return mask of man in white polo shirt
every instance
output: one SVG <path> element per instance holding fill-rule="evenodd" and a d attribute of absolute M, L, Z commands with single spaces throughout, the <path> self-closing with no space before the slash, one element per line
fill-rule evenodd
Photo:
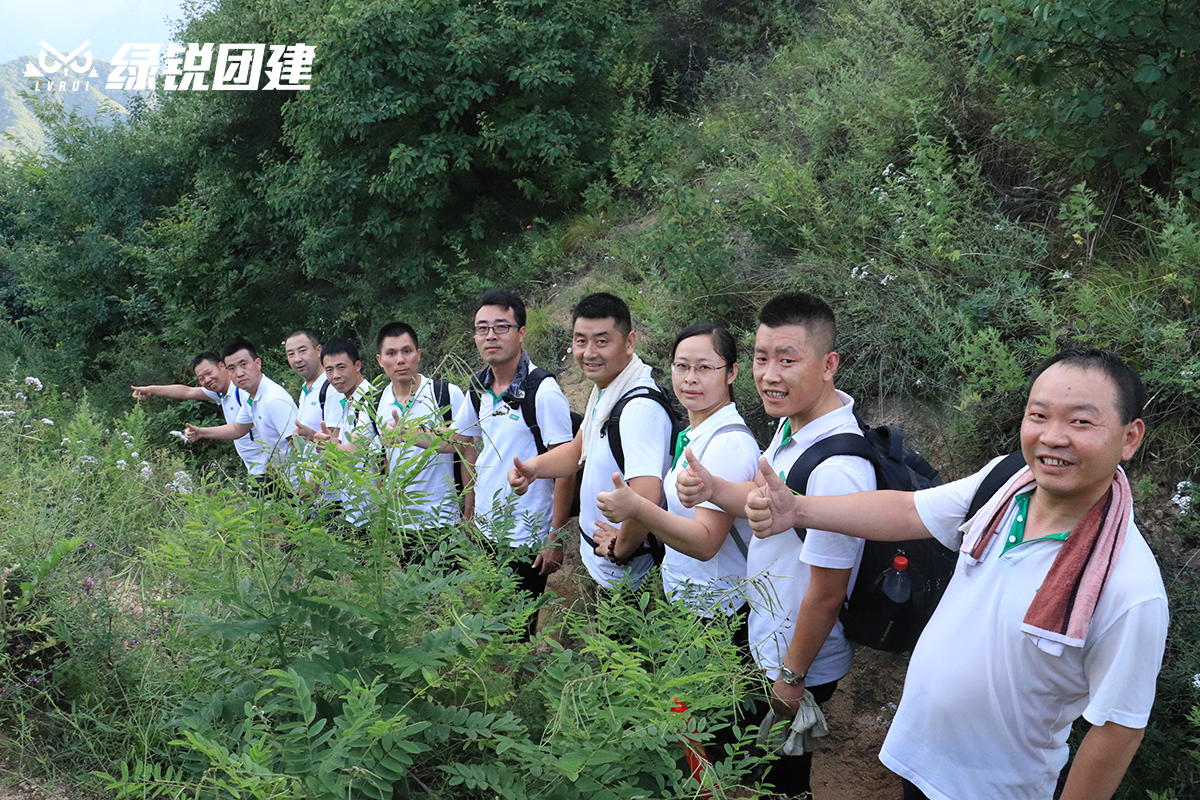
<path fill-rule="evenodd" d="M 285 339 L 285 353 L 290 367 L 303 381 L 297 400 L 298 410 L 296 423 L 313 432 L 319 430 L 323 415 L 323 404 L 330 389 L 321 358 L 322 349 L 317 336 L 313 331 L 306 329 L 297 329 Z"/>
<path fill-rule="evenodd" d="M 192 360 L 192 368 L 200 385 L 195 387 L 181 384 L 131 386 L 133 399 L 140 401 L 152 395 L 175 400 L 196 400 L 217 403 L 221 408 L 226 423 L 235 423 L 247 396 L 247 394 L 232 384 L 228 370 L 216 351 L 204 351 Z M 236 449 L 249 471 L 256 462 L 261 449 L 248 433 L 234 441 Z"/>
<path fill-rule="evenodd" d="M 757 536 L 783 535 L 795 525 L 829 528 L 863 538 L 905 540 L 931 535 L 960 554 L 953 578 L 913 651 L 900 704 L 879 758 L 903 779 L 905 800 L 983 798 L 1050 800 L 1069 754 L 1067 739 L 1073 723 L 1081 714 L 1092 725 L 1077 748 L 1060 800 L 1105 800 L 1113 795 L 1141 741 L 1150 714 L 1168 626 L 1167 598 L 1154 556 L 1135 525 L 1129 482 L 1119 464 L 1135 455 L 1144 435 L 1143 410 L 1149 396 L 1140 378 L 1113 352 L 1070 347 L 1043 364 L 1033 375 L 1020 434 L 1024 466 L 1001 486 L 971 519 L 963 521 L 974 496 L 1000 458 L 970 477 L 914 493 L 887 491 L 818 498 L 795 497 L 768 473 L 747 498 L 747 512 Z"/>
<path fill-rule="evenodd" d="M 864 546 L 860 540 L 810 526 L 802 539 L 798 533 L 750 542 L 747 561 L 750 642 L 757 664 L 773 683 L 769 704 L 779 713 L 794 716 L 807 687 L 819 704 L 828 700 L 851 665 L 853 651 L 843 632 L 838 612 L 851 591 Z M 785 293 L 769 300 L 760 312 L 755 342 L 753 371 L 756 387 L 768 414 L 783 421 L 764 453 L 774 473 L 786 475 L 803 452 L 818 441 L 840 433 L 861 435 L 850 396 L 835 389 L 834 379 L 840 359 L 836 349 L 836 320 L 825 301 L 806 293 Z M 681 502 L 690 508 L 706 500 L 739 517 L 745 517 L 745 499 L 755 482 L 731 483 L 713 475 L 689 455 L 689 466 L 676 481 Z M 873 465 L 859 457 L 840 455 L 825 460 L 811 472 L 807 486 L 808 495 L 840 494 L 876 488 Z M 797 798 L 810 792 L 811 752 L 798 756 L 783 756 L 772 765 L 764 780 L 779 794 Z"/>
<path fill-rule="evenodd" d="M 430 379 L 420 373 L 420 352 L 416 331 L 404 322 L 393 322 L 382 327 L 377 337 L 377 361 L 389 380 L 379 399 L 377 417 L 385 428 L 384 441 L 388 459 L 388 491 L 393 503 L 392 514 L 397 527 L 409 531 L 432 530 L 454 525 L 460 518 L 470 518 L 474 511 L 471 466 L 476 455 L 470 437 L 463 435 L 462 407 L 465 395 L 459 387 L 439 379 Z M 462 485 L 463 509 L 459 508 L 459 484 Z"/>
<path fill-rule="evenodd" d="M 335 488 L 328 493 L 328 499 L 341 507 L 345 521 L 355 527 L 368 523 L 372 502 L 372 489 L 381 476 L 379 456 L 381 446 L 380 431 L 375 417 L 375 399 L 371 384 L 362 375 L 358 346 L 349 340 L 340 339 L 326 343 L 322 348 L 321 359 L 331 390 L 327 392 L 321 419 L 318 423 L 318 430 L 308 438 L 315 442 L 334 442 L 339 451 L 359 456 L 352 469 L 334 479 Z"/>
<path fill-rule="evenodd" d="M 189 442 L 204 439 L 236 440 L 248 436 L 252 446 L 239 449 L 257 490 L 265 490 L 269 482 L 284 468 L 297 411 L 296 403 L 280 385 L 262 374 L 261 361 L 253 345 L 240 337 L 222 348 L 222 358 L 233 384 L 240 390 L 236 398 L 240 404 L 236 419 L 222 426 L 202 427 L 187 424 L 184 432 Z"/>
<path fill-rule="evenodd" d="M 650 370 L 635 353 L 636 339 L 629 309 L 623 300 L 605 292 L 583 297 L 573 310 L 572 353 L 586 377 L 594 384 L 580 430 L 570 443 L 526 461 L 517 458 L 509 472 L 509 484 L 520 494 L 539 478 L 559 478 L 575 474 L 581 462 L 585 465 L 580 494 L 581 559 L 595 582 L 608 589 L 624 583 L 637 588 L 653 565 L 653 558 L 645 547 L 648 531 L 640 522 L 630 519 L 614 530 L 595 504 L 598 493 L 612 490 L 612 475 L 617 472 L 636 493 L 657 504 L 662 494 L 662 479 L 670 467 L 672 421 L 663 405 L 646 391 L 659 392 Z M 623 407 L 619 424 L 624 463 L 620 466 L 605 426 L 614 408 L 629 394 L 635 394 Z"/>
<path fill-rule="evenodd" d="M 475 463 L 475 519 L 483 535 L 493 542 L 532 551 L 527 558 L 519 557 L 511 563 L 523 589 L 536 598 L 544 592 L 547 577 L 561 565 L 562 551 L 555 534 L 568 522 L 575 476 L 535 482 L 524 496 L 515 496 L 506 477 L 514 458 L 527 460 L 573 440 L 570 407 L 554 376 L 533 364 L 524 349 L 526 305 L 515 293 L 492 289 L 483 295 L 476 308 L 473 325 L 477 350 L 488 366 L 474 377 L 463 411 L 464 435 L 483 438 Z M 536 619 L 530 618 L 529 634 L 535 631 Z"/>

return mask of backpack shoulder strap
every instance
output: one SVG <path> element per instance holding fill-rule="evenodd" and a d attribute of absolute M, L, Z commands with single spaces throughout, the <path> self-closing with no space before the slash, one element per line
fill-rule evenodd
<path fill-rule="evenodd" d="M 481 399 L 483 391 L 485 391 L 484 382 L 487 376 L 490 367 L 486 367 L 474 375 L 468 387 L 467 393 L 470 398 L 478 419 L 481 409 Z"/>
<path fill-rule="evenodd" d="M 753 439 L 753 431 L 743 423 L 729 423 L 717 429 L 707 440 L 699 453 L 694 453 L 697 459 L 702 458 L 709 445 L 718 437 L 727 433 L 742 432 L 748 435 Z M 734 541 L 743 558 L 748 557 L 748 545 L 738 533 L 735 522 L 728 534 Z"/>
<path fill-rule="evenodd" d="M 729 423 L 717 429 L 706 441 L 700 452 L 694 453 L 698 459 L 701 458 L 708 447 L 718 437 L 727 433 L 738 432 L 742 432 L 748 435 L 753 439 L 753 433 L 751 429 L 743 423 Z"/>
<path fill-rule="evenodd" d="M 364 410 L 368 415 L 375 436 L 382 439 L 382 434 L 377 419 L 377 412 L 380 401 L 382 397 L 382 389 L 376 389 L 373 385 L 371 390 L 366 393 L 363 399 L 365 404 Z"/>
<path fill-rule="evenodd" d="M 987 501 L 991 499 L 1010 478 L 1026 465 L 1022 451 L 1016 451 L 1009 454 L 996 465 L 981 482 L 972 499 L 964 519 L 971 519 Z"/>
<path fill-rule="evenodd" d="M 786 485 L 794 492 L 802 495 L 806 494 L 808 481 L 814 469 L 826 459 L 839 455 L 848 455 L 864 458 L 873 465 L 878 481 L 883 479 L 878 454 L 872 445 L 861 435 L 849 433 L 841 433 L 819 440 L 805 450 L 792 466 L 786 478 Z M 797 534 L 803 541 L 807 529 L 795 528 Z"/>
<path fill-rule="evenodd" d="M 321 420 L 325 422 L 325 412 L 324 408 L 330 385 L 327 379 L 322 385 L 319 391 L 319 405 L 321 413 Z"/>
<path fill-rule="evenodd" d="M 619 425 L 622 412 L 629 402 L 635 399 L 644 398 L 653 400 L 659 404 L 667 415 L 670 421 L 674 419 L 670 404 L 664 393 L 657 387 L 638 386 L 633 388 L 617 400 L 610 414 L 601 427 L 600 436 L 608 439 L 610 449 L 620 472 L 625 473 L 625 461 Z"/>
<path fill-rule="evenodd" d="M 819 440 L 805 450 L 792 466 L 786 478 L 787 486 L 796 494 L 806 494 L 807 484 L 813 470 L 826 459 L 839 455 L 846 455 L 864 458 L 872 464 L 878 474 L 880 468 L 878 454 L 872 445 L 861 435 L 849 433 L 841 433 Z"/>
<path fill-rule="evenodd" d="M 438 378 L 431 378 L 435 401 L 438 408 L 442 409 L 444 421 L 448 424 L 452 423 L 453 410 L 450 406 L 449 382 Z"/>
<path fill-rule="evenodd" d="M 542 382 L 551 376 L 550 372 L 542 368 L 538 367 L 528 372 L 523 385 L 523 395 L 520 405 L 523 418 L 533 437 L 538 454 L 547 452 L 536 415 L 536 398 L 537 392 Z"/>

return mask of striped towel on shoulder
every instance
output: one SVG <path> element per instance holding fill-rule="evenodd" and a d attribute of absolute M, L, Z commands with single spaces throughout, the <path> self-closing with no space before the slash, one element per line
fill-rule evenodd
<path fill-rule="evenodd" d="M 1082 647 L 1097 603 L 1122 547 L 1133 511 L 1131 490 L 1125 472 L 1119 466 L 1109 491 L 1080 519 L 1064 542 L 1047 575 L 1024 617 L 1022 630 L 1036 638 L 1039 648 L 1057 655 L 1061 653 L 1063 646 Z M 1013 497 L 1036 484 L 1027 466 L 1009 481 L 996 502 L 990 502 L 991 515 L 979 514 L 964 538 L 961 551 L 969 556 L 968 564 L 980 561 L 1000 532 L 998 528 Z"/>

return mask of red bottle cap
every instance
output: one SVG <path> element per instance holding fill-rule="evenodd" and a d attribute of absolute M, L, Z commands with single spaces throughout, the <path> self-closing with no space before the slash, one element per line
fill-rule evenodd
<path fill-rule="evenodd" d="M 907 557 L 898 555 L 893 558 L 893 568 L 898 571 L 905 571 L 908 567 L 909 563 Z"/>

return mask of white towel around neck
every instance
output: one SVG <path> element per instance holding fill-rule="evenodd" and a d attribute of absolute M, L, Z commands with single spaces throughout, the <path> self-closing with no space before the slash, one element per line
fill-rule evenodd
<path fill-rule="evenodd" d="M 579 464 L 583 465 L 589 457 L 591 445 L 593 441 L 592 433 L 595 426 L 602 425 L 610 414 L 618 399 L 636 386 L 643 376 L 649 376 L 651 368 L 643 363 L 639 356 L 635 353 L 627 366 L 602 390 L 594 384 L 588 400 L 581 427 L 583 448 Z"/>

